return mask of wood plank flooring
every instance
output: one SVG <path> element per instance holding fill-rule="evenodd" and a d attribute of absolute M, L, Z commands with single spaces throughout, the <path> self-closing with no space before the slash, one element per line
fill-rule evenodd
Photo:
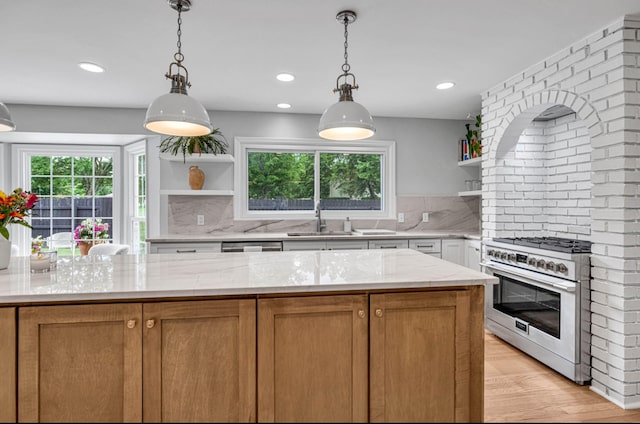
<path fill-rule="evenodd" d="M 485 331 L 485 407 L 484 418 L 485 422 L 612 422 L 640 422 L 640 409 L 630 410 L 623 409 L 590 390 L 588 386 L 580 386 L 488 332 Z"/>

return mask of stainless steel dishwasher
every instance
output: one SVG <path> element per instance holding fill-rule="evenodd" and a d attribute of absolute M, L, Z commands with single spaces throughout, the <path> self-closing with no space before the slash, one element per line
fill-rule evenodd
<path fill-rule="evenodd" d="M 283 251 L 283 245 L 282 241 L 239 241 L 235 242 L 229 241 L 228 242 L 222 241 L 221 250 L 223 253 L 238 252 L 264 252 Z"/>

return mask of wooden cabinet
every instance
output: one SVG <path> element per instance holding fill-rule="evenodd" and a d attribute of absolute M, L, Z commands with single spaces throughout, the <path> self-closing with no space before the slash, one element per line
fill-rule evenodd
<path fill-rule="evenodd" d="M 17 361 L 16 356 L 17 351 L 16 340 L 16 322 L 15 318 L 16 308 L 10 307 L 0 308 L 0 412 L 0 422 L 15 422 L 17 418 L 16 415 L 16 365 Z"/>
<path fill-rule="evenodd" d="M 368 300 L 366 295 L 339 295 L 335 296 L 324 296 L 266 299 L 258 300 L 258 422 L 339 422 L 368 421 L 368 360 Z"/>
<path fill-rule="evenodd" d="M 449 261 L 461 265 L 465 266 L 465 250 L 464 239 L 460 238 L 461 239 L 443 239 L 441 245 L 441 259 Z"/>
<path fill-rule="evenodd" d="M 151 421 L 255 421 L 255 299 L 90 305 L 19 307 L 19 325 L 18 408 L 20 421 L 80 421 L 84 422 Z"/>
<path fill-rule="evenodd" d="M 141 318 L 142 306 L 138 304 L 113 304 L 108 305 L 39 306 L 19 308 L 18 414 L 20 422 L 97 422 L 142 421 L 142 333 Z"/>
<path fill-rule="evenodd" d="M 323 296 L 296 298 L 262 299 L 258 303 L 258 420 L 266 422 L 310 422 L 349 421 L 426 422 L 483 421 L 483 286 L 468 288 L 407 293 Z"/>
<path fill-rule="evenodd" d="M 477 405 L 482 399 L 483 381 L 473 381 L 472 373 L 481 372 L 483 361 L 473 357 L 484 353 L 472 351 L 472 313 L 471 296 L 468 290 L 453 290 L 418 293 L 408 293 L 371 295 L 370 310 L 370 422 L 439 422 L 482 421 L 482 414 L 472 413 L 472 405 Z"/>
<path fill-rule="evenodd" d="M 194 301 L 177 302 L 147 303 L 143 305 L 143 418 L 145 422 L 250 422 L 255 421 L 256 367 L 255 344 L 255 299 L 240 300 Z"/>

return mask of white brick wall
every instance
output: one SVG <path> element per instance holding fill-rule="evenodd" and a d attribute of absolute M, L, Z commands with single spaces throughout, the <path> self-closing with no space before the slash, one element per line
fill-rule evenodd
<path fill-rule="evenodd" d="M 482 102 L 484 148 L 482 171 L 483 178 L 482 223 L 484 238 L 526 235 L 549 235 L 592 240 L 591 310 L 592 314 L 592 390 L 625 408 L 640 408 L 640 184 L 640 35 L 640 16 L 625 16 L 590 36 L 577 42 L 483 93 Z M 549 123 L 531 122 L 541 112 L 556 104 L 568 106 L 576 113 Z"/>

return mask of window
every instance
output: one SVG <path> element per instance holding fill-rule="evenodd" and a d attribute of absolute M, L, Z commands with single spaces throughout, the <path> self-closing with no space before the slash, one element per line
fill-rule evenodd
<path fill-rule="evenodd" d="M 328 218 L 352 218 L 395 219 L 395 143 L 387 141 L 370 141 L 342 142 L 338 145 L 321 140 L 287 140 L 237 137 L 234 150 L 236 155 L 234 219 L 313 219 L 316 203 L 320 202 L 321 209 L 327 211 L 324 216 Z"/>
<path fill-rule="evenodd" d="M 74 254 L 76 247 L 69 239 L 68 235 L 85 219 L 90 218 L 94 219 L 98 218 L 109 225 L 109 240 L 116 238 L 118 221 L 116 212 L 118 208 L 114 177 L 117 173 L 115 161 L 117 150 L 109 147 L 93 148 L 84 147 L 20 146 L 13 146 L 15 156 L 20 158 L 19 164 L 14 171 L 13 178 L 15 186 L 20 186 L 38 195 L 39 201 L 34 208 L 30 221 L 32 229 L 18 235 L 16 242 L 23 253 L 27 251 L 30 238 L 41 236 L 47 240 L 50 236 L 59 245 L 61 255 Z"/>
<path fill-rule="evenodd" d="M 125 164 L 126 182 L 125 189 L 126 197 L 124 200 L 126 215 L 125 221 L 124 236 L 125 243 L 130 245 L 130 253 L 141 254 L 146 253 L 146 216 L 147 210 L 146 206 L 147 198 L 145 140 L 125 146 Z"/>

